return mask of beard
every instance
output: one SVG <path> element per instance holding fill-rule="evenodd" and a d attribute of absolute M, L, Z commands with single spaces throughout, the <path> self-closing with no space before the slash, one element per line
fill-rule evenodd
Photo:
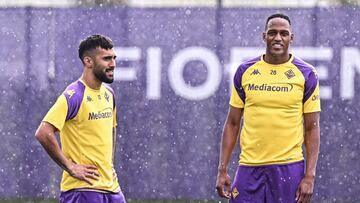
<path fill-rule="evenodd" d="M 93 73 L 96 78 L 100 81 L 102 82 L 109 83 L 109 84 L 113 82 L 114 78 L 113 77 L 111 78 L 107 77 L 106 72 L 107 69 L 103 69 L 99 68 L 98 67 L 96 64 L 93 70 Z"/>

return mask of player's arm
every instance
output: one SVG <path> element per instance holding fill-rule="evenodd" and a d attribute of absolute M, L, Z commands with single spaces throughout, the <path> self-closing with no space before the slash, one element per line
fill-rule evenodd
<path fill-rule="evenodd" d="M 320 112 L 313 112 L 311 113 L 304 113 L 304 129 L 305 131 L 304 136 L 304 140 L 306 155 L 306 166 L 305 175 L 300 184 L 298 188 L 296 198 L 297 202 L 310 202 L 311 197 L 313 192 L 316 168 L 318 158 L 320 141 L 320 128 L 319 124 L 320 116 Z"/>
<path fill-rule="evenodd" d="M 232 152 L 237 139 L 240 127 L 240 123 L 243 111 L 243 108 L 237 108 L 230 106 L 226 121 L 224 127 L 222 135 L 220 150 L 220 154 L 216 186 L 217 191 L 220 197 L 231 198 L 230 185 L 231 181 L 227 171 L 228 164 L 231 157 Z M 226 191 L 225 188 L 223 188 L 226 187 Z"/>
<path fill-rule="evenodd" d="M 36 132 L 35 135 L 36 138 L 44 148 L 52 159 L 62 168 L 66 171 L 72 176 L 76 178 L 84 181 L 92 185 L 91 180 L 90 182 L 89 178 L 96 180 L 100 179 L 99 178 L 99 173 L 97 170 L 96 166 L 88 165 L 82 165 L 74 163 L 66 158 L 61 149 L 56 139 L 55 134 L 58 130 L 54 126 L 47 122 L 41 122 L 41 123 Z"/>
<path fill-rule="evenodd" d="M 114 114 L 113 125 L 113 129 L 112 134 L 113 138 L 112 149 L 113 149 L 112 154 L 112 169 L 113 177 L 114 181 L 117 181 L 117 176 L 116 171 L 114 166 L 115 156 L 116 149 L 117 133 L 116 129 L 117 123 L 116 107 L 114 103 L 113 116 Z"/>
<path fill-rule="evenodd" d="M 36 132 L 35 135 L 36 138 L 44 148 L 52 159 L 62 168 L 67 171 L 69 171 L 71 164 L 71 162 L 64 156 L 56 139 L 55 134 L 57 130 L 54 126 L 46 122 L 41 122 L 41 123 Z"/>

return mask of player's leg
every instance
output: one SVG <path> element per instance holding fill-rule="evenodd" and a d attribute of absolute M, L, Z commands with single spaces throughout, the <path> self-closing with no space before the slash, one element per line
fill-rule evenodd
<path fill-rule="evenodd" d="M 61 192 L 60 194 L 59 203 L 67 203 L 78 202 L 80 197 L 78 193 L 75 191 L 67 191 L 65 192 Z"/>
<path fill-rule="evenodd" d="M 264 183 L 264 172 L 263 167 L 241 166 L 239 166 L 236 173 L 234 180 L 231 187 L 232 197 L 229 202 L 232 203 L 264 203 L 265 186 Z"/>
<path fill-rule="evenodd" d="M 289 164 L 279 165 L 268 166 L 267 171 L 266 194 L 266 202 L 273 203 L 295 203 L 296 191 L 299 184 L 304 175 L 304 161 Z"/>

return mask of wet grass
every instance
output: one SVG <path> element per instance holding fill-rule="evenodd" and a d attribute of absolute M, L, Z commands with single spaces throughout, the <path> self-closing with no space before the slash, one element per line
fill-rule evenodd
<path fill-rule="evenodd" d="M 127 203 L 227 203 L 227 201 L 223 200 L 224 201 L 206 200 L 133 200 L 129 199 L 131 200 L 127 200 Z M 1 200 L 0 198 L 0 203 L 58 203 L 58 200 L 43 200 L 39 199 L 31 200 L 19 199 L 5 200 Z M 348 200 L 347 202 L 339 201 L 336 202 L 330 201 L 312 202 L 315 203 L 359 203 L 360 201 L 355 201 L 349 202 Z"/>
<path fill-rule="evenodd" d="M 201 200 L 150 200 L 146 201 L 142 200 L 128 200 L 127 203 L 227 203 L 227 201 L 222 201 L 206 200 L 207 201 Z"/>
<path fill-rule="evenodd" d="M 16 199 L 13 199 L 9 200 L 0 200 L 0 203 L 56 203 L 59 201 L 55 200 L 32 200 Z"/>
<path fill-rule="evenodd" d="M 127 203 L 225 203 L 228 201 L 223 201 L 205 200 L 127 200 Z M 0 200 L 0 203 L 58 203 L 58 201 L 56 200 L 39 200 L 41 199 L 35 200 L 28 200 L 20 199 L 16 199 L 14 200 Z"/>

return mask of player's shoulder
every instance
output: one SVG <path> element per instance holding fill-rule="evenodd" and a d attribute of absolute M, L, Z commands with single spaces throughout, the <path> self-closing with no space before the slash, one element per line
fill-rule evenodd
<path fill-rule="evenodd" d="M 66 98 L 69 102 L 69 100 L 82 99 L 84 94 L 84 91 L 86 87 L 80 80 L 76 80 L 78 81 L 75 81 L 66 87 L 63 93 L 63 94 Z"/>
<path fill-rule="evenodd" d="M 76 81 L 67 86 L 63 93 L 66 99 L 68 107 L 68 111 L 67 113 L 66 120 L 73 119 L 77 114 L 79 110 L 83 99 L 86 86 L 85 84 L 84 84 L 79 80 Z"/>
<path fill-rule="evenodd" d="M 107 91 L 109 91 L 114 97 L 114 90 L 112 88 L 109 84 L 103 83 L 103 85 Z"/>
<path fill-rule="evenodd" d="M 314 72 L 316 75 L 316 70 L 314 66 L 308 63 L 301 59 L 302 58 L 296 57 L 294 55 L 292 62 L 292 64 L 296 66 L 300 71 L 304 73 L 307 72 Z"/>
<path fill-rule="evenodd" d="M 246 71 L 247 70 L 252 66 L 258 62 L 262 60 L 261 59 L 262 56 L 257 56 L 259 57 L 252 58 L 248 60 L 247 60 L 239 65 L 237 69 L 235 74 L 235 78 L 240 79 L 242 76 Z"/>
<path fill-rule="evenodd" d="M 306 81 L 314 81 L 318 80 L 318 78 L 316 70 L 314 66 L 306 62 L 299 58 L 294 56 L 292 62 L 292 63 L 301 73 L 305 80 Z"/>
<path fill-rule="evenodd" d="M 242 63 L 240 65 L 238 68 L 239 69 L 245 70 L 247 69 L 256 63 L 262 60 L 261 59 L 262 56 L 257 56 L 257 57 L 249 59 Z"/>
<path fill-rule="evenodd" d="M 115 107 L 116 106 L 115 97 L 114 91 L 109 84 L 107 84 L 103 83 L 102 85 L 105 89 L 107 91 L 111 93 L 113 100 L 113 107 Z M 107 95 L 106 97 L 108 97 Z"/>

